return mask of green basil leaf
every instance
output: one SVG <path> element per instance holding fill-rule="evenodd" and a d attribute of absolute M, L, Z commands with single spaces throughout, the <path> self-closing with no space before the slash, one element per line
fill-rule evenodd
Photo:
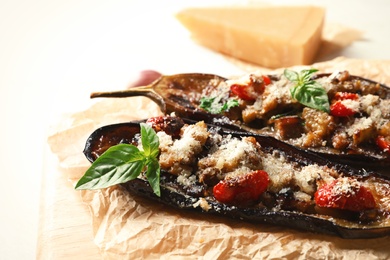
<path fill-rule="evenodd" d="M 301 73 L 301 78 L 303 82 L 307 82 L 313 80 L 311 79 L 313 74 L 319 70 L 315 69 L 309 69 L 307 70 L 302 70 Z"/>
<path fill-rule="evenodd" d="M 220 98 L 212 97 L 202 97 L 200 100 L 200 108 L 204 109 L 212 114 L 219 114 L 223 112 L 227 111 L 231 108 L 239 105 L 238 101 L 234 99 L 228 99 L 227 102 L 223 103 L 220 102 Z"/>
<path fill-rule="evenodd" d="M 290 89 L 290 91 L 292 98 L 297 100 L 300 103 L 306 106 L 329 113 L 330 109 L 329 101 L 326 90 L 319 83 L 312 79 L 313 73 L 317 72 L 317 69 L 311 69 L 303 70 L 299 73 L 286 69 L 284 72 L 285 77 L 296 85 Z"/>
<path fill-rule="evenodd" d="M 155 157 L 158 155 L 159 151 L 159 139 L 152 127 L 147 124 L 143 123 L 140 124 L 141 128 L 141 141 L 145 156 L 149 157 L 150 156 Z"/>
<path fill-rule="evenodd" d="M 234 99 L 229 99 L 222 107 L 222 112 L 228 111 L 231 108 L 239 105 L 239 104 L 238 100 Z"/>
<path fill-rule="evenodd" d="M 326 90 L 319 84 L 317 82 L 313 81 L 308 84 L 303 85 L 292 89 L 291 92 L 292 97 L 305 106 L 320 110 L 325 112 L 329 112 L 330 110 L 329 102 Z"/>
<path fill-rule="evenodd" d="M 284 75 L 288 80 L 292 82 L 296 82 L 296 84 L 299 80 L 299 74 L 296 72 L 292 70 L 286 69 L 285 68 L 283 75 L 284 73 Z"/>
<path fill-rule="evenodd" d="M 127 144 L 119 144 L 109 148 L 109 149 L 93 162 L 93 163 L 76 185 L 75 189 L 99 189 L 126 182 L 137 178 L 143 169 L 145 164 L 145 156 L 138 148 L 133 145 Z"/>
<path fill-rule="evenodd" d="M 156 195 L 160 197 L 161 196 L 160 189 L 160 166 L 158 161 L 157 158 L 151 158 L 147 163 L 147 169 L 146 173 L 147 179 L 153 190 Z"/>
<path fill-rule="evenodd" d="M 293 99 L 298 99 L 296 98 L 297 94 L 298 93 L 300 92 L 302 87 L 301 85 L 298 85 L 290 89 L 290 93 Z"/>
<path fill-rule="evenodd" d="M 214 106 L 215 97 L 202 97 L 200 100 L 200 108 L 201 108 L 213 114 L 217 114 L 220 112 L 216 111 L 215 110 L 215 104 Z"/>
<path fill-rule="evenodd" d="M 210 107 L 214 101 L 215 99 L 215 97 L 201 97 L 200 102 L 200 107 L 206 109 Z"/>

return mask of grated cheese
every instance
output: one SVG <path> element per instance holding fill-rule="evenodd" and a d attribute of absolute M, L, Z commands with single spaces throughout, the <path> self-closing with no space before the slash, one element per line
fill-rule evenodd
<path fill-rule="evenodd" d="M 371 114 L 374 109 L 376 105 L 378 105 L 380 101 L 379 96 L 370 94 L 366 95 L 365 95 L 361 97 L 360 98 L 361 106 L 362 110 L 368 114 Z"/>
<path fill-rule="evenodd" d="M 346 99 L 344 100 L 339 101 L 347 108 L 353 110 L 351 111 L 358 112 L 360 109 L 360 102 L 361 101 L 357 100 Z"/>
<path fill-rule="evenodd" d="M 208 211 L 211 209 L 211 205 L 209 204 L 205 198 L 199 198 L 199 200 L 194 203 L 193 206 L 194 208 L 199 207 L 200 207 L 205 211 L 207 212 Z"/>
<path fill-rule="evenodd" d="M 340 196 L 351 195 L 355 195 L 358 190 L 360 189 L 361 185 L 358 181 L 352 178 L 346 177 L 341 177 L 343 178 L 339 178 L 338 180 L 332 188 L 332 194 L 337 196 L 342 195 Z"/>
<path fill-rule="evenodd" d="M 311 202 L 312 195 L 311 197 L 309 194 L 299 191 L 295 192 L 294 193 L 295 200 L 296 199 L 300 201 Z"/>
<path fill-rule="evenodd" d="M 171 136 L 167 134 L 163 131 L 159 131 L 158 133 L 157 131 L 157 135 L 159 139 L 159 149 L 162 150 L 167 150 L 165 149 L 173 144 L 172 136 Z"/>
<path fill-rule="evenodd" d="M 296 103 L 296 101 L 292 100 L 291 93 L 290 95 L 290 90 L 291 88 L 294 84 L 289 81 L 283 76 L 279 81 L 274 82 L 274 83 L 267 86 L 262 96 L 259 96 L 260 99 L 262 99 L 262 108 L 260 112 L 262 114 L 264 114 L 273 109 L 279 104 L 285 104 Z"/>
<path fill-rule="evenodd" d="M 278 157 L 269 154 L 264 157 L 263 162 L 264 170 L 268 173 L 270 181 L 269 190 L 274 192 L 278 192 L 282 189 L 287 186 L 292 182 L 294 170 L 291 164 L 286 163 L 285 159 L 282 157 L 278 158 Z"/>
<path fill-rule="evenodd" d="M 367 129 L 373 126 L 373 122 L 371 118 L 364 117 L 362 118 L 356 118 L 353 124 L 347 130 L 347 132 L 349 136 L 353 136 L 356 133 L 361 130 Z"/>
<path fill-rule="evenodd" d="M 197 124 L 184 126 L 182 130 L 181 138 L 173 141 L 168 137 L 161 132 L 158 133 L 159 139 L 161 136 L 160 143 L 160 155 L 159 160 L 161 168 L 168 170 L 176 174 L 180 174 L 182 172 L 188 172 L 187 167 L 195 162 L 195 156 L 202 151 L 202 147 L 206 141 L 209 135 L 207 131 L 207 127 L 204 122 L 198 122 Z"/>
<path fill-rule="evenodd" d="M 179 183 L 185 187 L 187 187 L 193 185 L 196 181 L 196 175 L 194 175 L 190 172 L 183 172 L 183 173 L 178 175 L 177 180 Z"/>
<path fill-rule="evenodd" d="M 230 90 L 230 86 L 235 85 L 247 85 L 251 83 L 251 74 L 247 74 L 243 76 L 238 78 L 232 79 L 227 80 L 226 83 Z"/>
<path fill-rule="evenodd" d="M 219 180 L 232 178 L 245 175 L 255 170 L 263 170 L 267 172 L 270 182 L 266 191 L 277 194 L 292 192 L 295 200 L 299 202 L 303 202 L 306 206 L 314 203 L 313 198 L 318 186 L 329 184 L 336 180 L 331 192 L 337 196 L 350 196 L 355 194 L 362 185 L 369 188 L 377 199 L 378 208 L 390 209 L 390 182 L 375 182 L 375 178 L 362 181 L 349 177 L 344 177 L 334 169 L 316 164 L 301 166 L 287 160 L 283 153 L 275 151 L 271 154 L 263 152 L 260 146 L 253 137 L 236 138 L 230 135 L 224 136 L 208 131 L 206 126 L 202 121 L 194 125 L 187 125 L 182 128 L 180 139 L 174 140 L 164 132 L 157 132 L 160 142 L 160 163 L 166 166 L 171 173 L 176 171 L 178 184 L 184 187 L 190 187 L 200 181 L 199 176 L 204 169 L 219 169 L 215 175 Z M 212 206 L 207 200 L 206 196 L 194 200 L 193 207 L 199 207 L 206 211 L 211 210 Z M 202 158 L 197 158 L 203 150 L 207 138 L 207 146 L 213 147 L 213 153 L 208 149 L 208 155 Z M 273 205 L 272 210 L 282 209 L 282 204 L 278 203 Z M 361 126 L 366 124 L 371 120 L 368 118 L 362 118 Z M 191 157 L 192 161 L 187 165 L 186 161 Z M 218 211 L 218 207 L 213 209 Z M 183 160 L 185 156 L 189 157 Z"/>
<path fill-rule="evenodd" d="M 226 143 L 220 146 L 218 156 L 216 167 L 220 169 L 223 169 L 226 164 L 236 164 L 243 160 L 245 160 L 245 156 L 247 152 L 256 152 L 256 150 L 253 144 L 248 142 L 244 142 L 236 138 L 232 138 Z"/>

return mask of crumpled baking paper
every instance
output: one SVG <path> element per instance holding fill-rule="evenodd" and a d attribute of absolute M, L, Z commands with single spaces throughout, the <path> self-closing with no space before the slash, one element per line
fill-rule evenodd
<path fill-rule="evenodd" d="M 130 194 L 120 186 L 94 191 L 79 191 L 81 198 L 90 209 L 94 240 L 104 259 L 252 259 L 386 259 L 390 254 L 390 237 L 370 239 L 351 240 L 263 224 L 256 224 L 198 213 L 176 210 Z M 66 116 L 47 140 L 53 153 L 58 156 L 62 170 L 74 185 L 90 165 L 81 152 L 87 138 L 96 128 L 104 125 L 161 115 L 158 105 L 143 97 L 134 97 L 119 99 L 103 99 L 85 111 Z M 311 65 L 323 72 L 332 72 L 336 70 L 348 70 L 353 74 L 369 78 L 390 85 L 390 61 L 349 59 L 340 57 L 330 61 Z"/>

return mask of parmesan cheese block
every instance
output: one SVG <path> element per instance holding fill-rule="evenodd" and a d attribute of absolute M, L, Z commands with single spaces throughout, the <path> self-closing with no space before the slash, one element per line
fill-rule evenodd
<path fill-rule="evenodd" d="M 273 68 L 286 67 L 296 65 L 306 65 L 312 63 L 320 45 L 325 14 L 325 10 L 319 7 L 309 6 L 249 6 L 245 7 L 223 7 L 201 8 L 191 8 L 183 10 L 177 14 L 177 18 L 191 33 L 194 39 L 203 45 L 214 50 L 248 62 L 254 63 L 266 67 Z"/>

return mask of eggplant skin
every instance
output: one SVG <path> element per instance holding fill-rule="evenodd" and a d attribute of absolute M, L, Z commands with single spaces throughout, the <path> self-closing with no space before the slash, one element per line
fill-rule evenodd
<path fill-rule="evenodd" d="M 201 98 L 210 94 L 222 83 L 229 79 L 212 74 L 194 73 L 184 73 L 175 75 L 163 76 L 152 84 L 146 87 L 133 88 L 124 91 L 93 93 L 91 97 L 120 97 L 145 96 L 157 103 L 165 114 L 175 113 L 176 116 L 197 121 L 203 121 L 210 124 L 219 125 L 233 130 L 238 129 L 256 134 L 269 135 L 288 143 L 311 151 L 332 161 L 350 165 L 357 168 L 376 171 L 390 176 L 390 154 L 377 146 L 376 140 L 363 138 L 362 136 L 378 136 L 375 129 L 364 129 L 352 137 L 357 141 L 350 142 L 343 137 L 343 125 L 333 131 L 341 130 L 340 134 L 336 136 L 327 134 L 321 138 L 329 145 L 324 146 L 317 143 L 319 139 L 313 143 L 309 142 L 302 145 L 296 140 L 302 132 L 308 131 L 314 135 L 314 131 L 302 128 L 304 122 L 292 124 L 285 124 L 278 120 L 276 126 L 274 118 L 283 115 L 297 115 L 302 113 L 303 106 L 296 104 L 290 104 L 280 105 L 280 101 L 273 109 L 274 104 L 268 105 L 269 109 L 264 115 L 258 117 L 258 113 L 243 111 L 248 107 L 254 107 L 249 101 L 243 101 L 240 106 L 234 107 L 220 114 L 213 114 L 200 107 Z M 344 92 L 369 93 L 377 95 L 382 99 L 390 100 L 390 87 L 375 81 L 351 74 L 347 71 L 340 72 L 340 77 L 332 77 L 331 82 L 337 85 L 347 83 L 345 87 L 336 88 L 327 93 L 330 98 L 338 91 Z M 317 80 L 334 75 L 329 73 L 319 73 L 314 75 L 312 79 Z M 271 74 L 267 75 L 275 83 L 281 79 L 281 74 Z M 362 119 L 367 111 L 360 111 L 357 117 Z M 389 113 L 385 112 L 384 118 L 389 119 Z M 338 118 L 336 124 L 346 120 Z M 335 123 L 326 124 L 326 128 Z M 294 129 L 294 131 L 283 131 L 287 129 Z M 388 131 L 386 126 L 383 132 Z"/>
<path fill-rule="evenodd" d="M 150 199 L 181 210 L 200 212 L 204 214 L 217 215 L 221 215 L 230 218 L 244 220 L 250 223 L 258 223 L 269 224 L 322 234 L 336 236 L 347 239 L 353 239 L 376 238 L 390 235 L 390 227 L 365 229 L 359 228 L 349 228 L 337 225 L 333 222 L 309 215 L 295 212 L 285 211 L 271 211 L 265 208 L 241 208 L 219 203 L 215 201 L 207 201 L 211 207 L 210 210 L 206 211 L 199 207 L 194 208 L 193 204 L 196 199 L 182 193 L 173 191 L 162 186 L 161 189 L 161 197 L 157 197 L 146 180 L 140 179 L 136 179 L 121 185 L 127 190 L 133 194 Z"/>
<path fill-rule="evenodd" d="M 337 236 L 343 238 L 349 239 L 372 238 L 386 236 L 390 235 L 390 226 L 379 227 L 379 225 L 371 226 L 352 227 L 347 225 L 341 225 L 321 215 L 300 213 L 296 211 L 276 210 L 271 210 L 265 207 L 240 207 L 224 204 L 217 201 L 212 197 L 204 197 L 201 195 L 191 195 L 174 183 L 174 176 L 162 170 L 160 186 L 161 192 L 161 198 L 155 195 L 147 180 L 139 178 L 120 185 L 122 185 L 129 192 L 181 210 L 195 211 L 206 214 L 224 216 L 229 218 L 238 219 L 254 223 L 264 223 L 317 233 Z M 314 163 L 320 165 L 326 165 L 333 168 L 347 176 L 359 176 L 363 177 L 374 176 L 388 180 L 388 177 L 379 175 L 373 172 L 368 172 L 364 170 L 358 170 L 347 165 L 334 163 L 309 151 L 303 150 L 269 136 L 256 135 L 248 132 L 241 132 L 217 126 L 207 125 L 214 128 L 220 134 L 230 134 L 234 136 L 254 136 L 268 154 L 275 151 L 284 154 L 289 161 L 303 165 L 309 165 Z M 146 120 L 137 121 L 104 126 L 95 130 L 87 140 L 84 152 L 87 159 L 92 162 L 109 147 L 121 143 L 131 143 L 133 137 L 139 133 L 140 129 L 139 123 Z M 206 211 L 200 207 L 194 207 L 194 204 L 201 198 L 206 199 L 211 209 Z M 187 124 L 189 120 L 184 120 Z"/>
<path fill-rule="evenodd" d="M 121 123 L 104 126 L 97 129 L 88 137 L 85 147 L 83 152 L 86 158 L 92 163 L 99 156 L 110 147 L 122 143 L 131 143 L 132 138 L 138 133 L 140 132 L 140 127 L 139 123 L 145 120 L 136 121 L 127 123 Z"/>

